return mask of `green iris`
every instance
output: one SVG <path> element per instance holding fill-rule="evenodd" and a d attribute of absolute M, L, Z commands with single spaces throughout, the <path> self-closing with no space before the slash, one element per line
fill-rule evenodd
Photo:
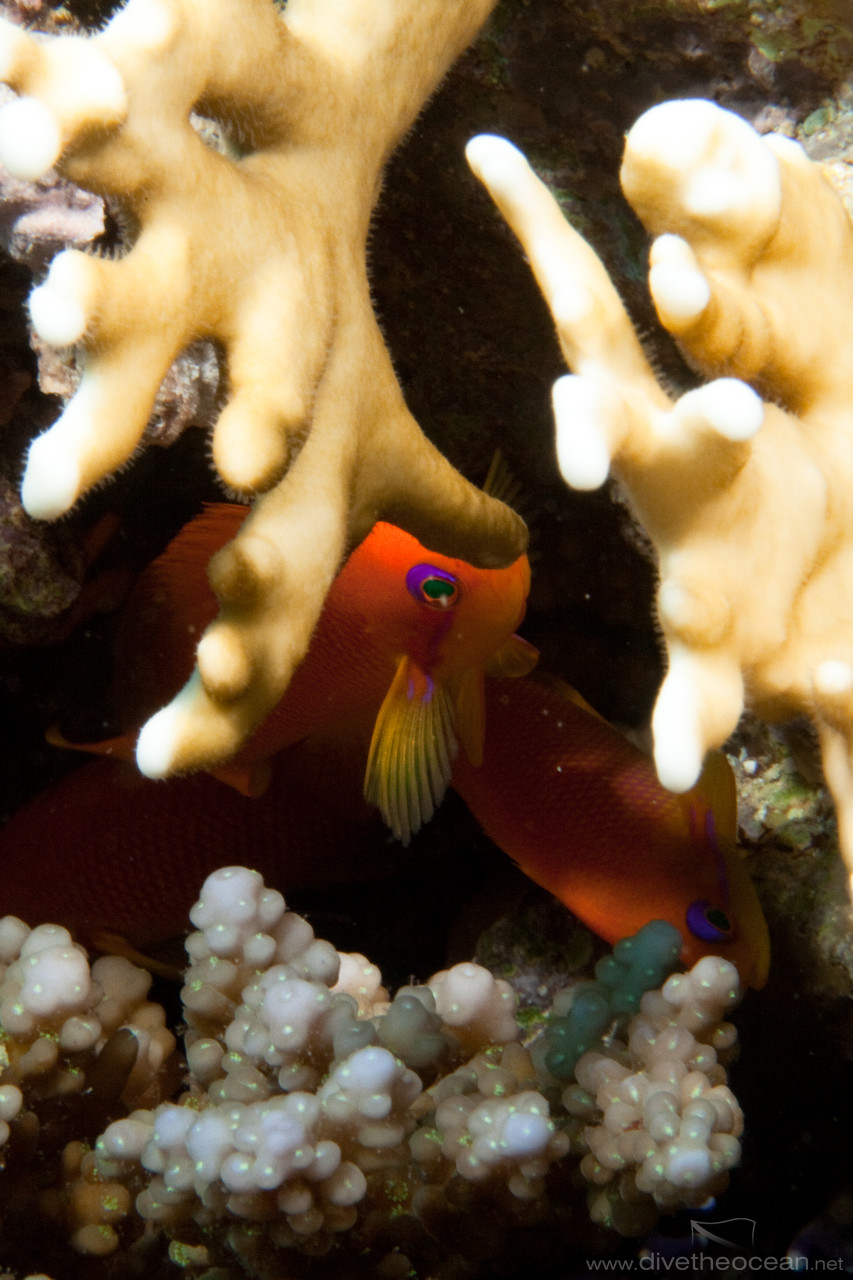
<path fill-rule="evenodd" d="M 731 924 L 729 920 L 721 909 L 714 907 L 710 907 L 706 912 L 706 918 L 711 925 L 723 932 L 731 932 Z"/>
<path fill-rule="evenodd" d="M 435 577 L 437 578 L 425 579 L 422 585 L 423 593 L 431 600 L 438 601 L 443 599 L 452 597 L 456 592 L 455 584 L 444 579 Z"/>

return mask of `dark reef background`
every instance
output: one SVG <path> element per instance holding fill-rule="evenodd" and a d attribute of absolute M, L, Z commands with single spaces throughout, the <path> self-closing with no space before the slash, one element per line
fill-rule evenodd
<path fill-rule="evenodd" d="M 642 734 L 661 677 L 660 653 L 652 617 L 655 568 L 617 492 L 571 493 L 559 478 L 554 457 L 549 387 L 564 368 L 546 310 L 517 245 L 464 163 L 463 146 L 475 132 L 500 132 L 518 144 L 604 259 L 667 383 L 684 389 L 693 377 L 656 324 L 645 286 L 646 236 L 619 192 L 618 175 L 624 132 L 646 108 L 669 97 L 706 96 L 743 115 L 761 131 L 780 130 L 802 141 L 813 157 L 853 168 L 853 9 L 842 0 L 503 0 L 476 45 L 458 62 L 389 166 L 369 248 L 376 306 L 408 403 L 426 432 L 472 480 L 484 477 L 496 445 L 519 483 L 521 509 L 531 525 L 534 581 L 524 635 L 542 650 L 542 667 L 562 676 L 613 722 Z M 737 1018 L 743 1048 L 730 1080 L 748 1116 L 744 1160 L 715 1216 L 755 1219 L 755 1253 L 780 1256 L 809 1221 L 820 1217 L 807 1248 L 849 1262 L 853 1254 L 853 1175 L 849 1156 L 853 1117 L 853 958 L 848 910 L 834 842 L 833 823 L 806 734 L 776 733 L 748 722 L 732 749 L 742 762 L 742 833 L 772 927 L 775 965 L 766 991 L 749 997 Z M 0 578 L 0 822 L 81 758 L 45 745 L 43 732 L 55 721 L 72 740 L 106 736 L 115 721 L 109 674 L 118 607 L 134 576 L 217 490 L 201 430 L 187 430 L 167 448 L 152 447 L 53 529 L 28 527 L 14 497 L 26 440 L 57 415 L 63 371 L 39 369 L 28 342 L 23 302 L 44 261 L 16 228 L 20 197 L 6 186 L 0 222 Z M 342 949 L 360 949 L 381 965 L 391 983 L 422 976 L 470 950 L 479 931 L 518 902 L 542 899 L 488 842 L 454 795 L 400 859 L 400 875 L 381 886 L 309 891 L 291 902 Z M 58 6 L 36 0 L 4 1 L 46 31 L 101 22 L 113 7 L 88 0 Z M 186 419 L 203 427 L 216 410 L 216 360 L 189 412 Z M 691 1233 L 687 1214 L 660 1227 L 672 1250 Z M 543 1275 L 583 1274 L 581 1261 L 545 1257 Z M 55 1276 L 101 1277 L 103 1264 L 80 1261 Z M 108 210 L 101 244 L 121 238 Z M 0 1234 L 0 1263 L 23 1275 L 21 1257 L 5 1259 Z M 522 1263 L 508 1258 L 502 1275 L 522 1274 Z M 625 1242 L 620 1256 L 636 1257 L 637 1243 Z M 32 1265 L 61 1267 L 48 1253 Z"/>

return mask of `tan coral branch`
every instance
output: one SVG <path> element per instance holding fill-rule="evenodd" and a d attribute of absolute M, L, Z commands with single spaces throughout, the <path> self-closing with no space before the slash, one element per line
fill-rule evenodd
<path fill-rule="evenodd" d="M 365 266 L 366 237 L 384 162 L 432 89 L 487 16 L 494 0 L 368 0 L 355 6 L 339 0 L 290 0 L 283 18 L 270 0 L 131 0 L 98 36 L 37 42 L 7 21 L 0 26 L 0 73 L 22 96 L 0 114 L 0 154 L 9 168 L 30 177 L 52 165 L 82 186 L 118 199 L 137 238 L 118 262 L 66 250 L 31 297 L 32 320 L 40 338 L 56 345 L 79 343 L 85 358 L 82 383 L 58 421 L 32 444 L 22 489 L 29 513 L 52 520 L 131 456 L 143 434 L 160 381 L 179 352 L 198 336 L 218 340 L 227 354 L 230 395 L 212 437 L 214 464 L 232 489 L 262 495 L 236 541 L 217 555 L 210 574 L 223 610 L 200 644 L 198 671 L 175 701 L 145 727 L 139 749 L 140 766 L 153 777 L 204 766 L 230 756 L 280 697 L 306 648 L 331 581 L 345 554 L 381 517 L 394 520 L 434 549 L 484 565 L 508 564 L 523 551 L 526 531 L 516 515 L 466 482 L 423 436 L 406 407 L 372 310 Z M 188 119 L 193 108 L 223 121 L 235 154 L 222 156 L 205 146 Z"/>
<path fill-rule="evenodd" d="M 842 205 L 819 168 L 788 138 L 761 138 L 743 120 L 707 101 L 665 103 L 644 114 L 628 135 L 621 179 L 627 196 L 652 234 L 649 285 L 660 320 L 677 339 L 688 362 L 711 381 L 673 400 L 660 389 L 604 266 L 561 216 L 559 207 L 516 149 L 500 138 L 480 137 L 469 144 L 469 160 L 523 244 L 551 309 L 571 375 L 554 387 L 558 459 L 566 481 L 577 488 L 595 488 L 613 471 L 654 542 L 659 561 L 658 611 L 670 663 L 654 712 L 655 757 L 661 781 L 676 791 L 694 784 L 707 749 L 720 745 L 735 727 L 745 702 L 770 720 L 808 712 L 819 727 L 828 781 L 839 811 L 842 847 L 853 872 L 853 441 L 848 333 L 853 306 L 853 230 Z"/>

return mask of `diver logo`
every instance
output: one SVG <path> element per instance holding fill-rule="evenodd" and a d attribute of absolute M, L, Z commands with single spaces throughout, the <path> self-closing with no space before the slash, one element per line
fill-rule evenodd
<path fill-rule="evenodd" d="M 734 1218 L 715 1222 L 691 1220 L 691 1243 L 699 1249 L 706 1249 L 709 1241 L 740 1252 L 753 1251 L 756 1220 L 745 1218 Z"/>

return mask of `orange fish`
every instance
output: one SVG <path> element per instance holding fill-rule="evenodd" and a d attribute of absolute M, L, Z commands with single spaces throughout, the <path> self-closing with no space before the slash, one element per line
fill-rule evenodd
<path fill-rule="evenodd" d="M 487 727 L 482 765 L 474 768 L 461 754 L 454 766 L 452 782 L 491 839 L 513 858 L 527 875 L 555 895 L 594 931 L 610 943 L 635 933 L 647 920 L 666 919 L 681 931 L 684 943 L 681 959 L 690 966 L 704 954 L 719 954 L 734 961 L 744 982 L 760 988 L 766 980 L 769 963 L 769 933 L 755 890 L 735 847 L 737 802 L 734 779 L 724 755 L 711 755 L 698 785 L 681 796 L 662 789 L 651 761 L 560 680 L 535 675 L 521 680 L 489 680 L 487 694 Z"/>
<path fill-rule="evenodd" d="M 414 537 L 389 524 L 379 523 L 347 560 L 326 601 L 306 659 L 298 667 L 283 699 L 232 761 L 212 773 L 246 794 L 261 794 L 269 779 L 269 762 L 280 749 L 326 728 L 371 713 L 376 720 L 366 768 L 365 792 L 403 843 L 429 819 L 445 792 L 459 744 L 475 765 L 482 758 L 485 672 L 514 675 L 531 670 L 538 652 L 514 633 L 524 616 L 531 572 L 525 556 L 506 569 L 476 569 L 466 563 L 427 551 Z M 197 639 L 218 608 L 202 567 L 216 549 L 233 537 L 248 509 L 224 504 L 210 507 L 187 526 L 141 576 L 129 601 L 119 639 L 117 684 L 129 725 L 137 726 L 181 686 L 192 670 Z M 87 748 L 117 758 L 132 758 L 133 733 Z M 72 746 L 55 734 L 52 741 Z M 134 691 L 130 704 L 124 690 Z"/>
<path fill-rule="evenodd" d="M 282 701 L 224 773 L 251 792 L 278 749 L 324 728 L 346 742 L 361 733 L 365 715 L 377 721 L 369 748 L 365 792 L 404 841 L 429 816 L 448 782 L 457 736 L 462 747 L 452 767 L 452 781 L 487 832 L 532 878 L 550 890 L 609 942 L 631 934 L 650 918 L 666 918 L 683 933 L 685 962 L 707 953 L 730 955 L 747 981 L 759 986 L 767 975 L 767 930 L 754 890 L 734 850 L 734 782 L 724 762 L 711 768 L 699 788 L 681 797 L 662 790 L 650 761 L 558 681 L 483 678 L 484 673 L 519 676 L 533 667 L 535 650 L 510 632 L 523 615 L 529 571 L 525 560 L 505 571 L 484 571 L 434 555 L 394 527 L 380 524 L 348 560 L 333 586 L 307 655 Z M 136 724 L 170 696 L 190 671 L 196 639 L 216 608 L 202 568 L 217 543 L 232 537 L 243 508 L 212 508 L 188 526 L 142 577 L 125 619 L 119 685 L 138 694 L 128 717 Z M 176 856 L 187 835 L 182 827 L 193 818 L 174 811 Z M 132 751 L 132 736 L 95 746 L 119 754 Z M 328 787 L 312 778 L 307 787 L 322 808 Z M 164 798 L 173 783 L 148 784 Z"/>
<path fill-rule="evenodd" d="M 370 731 L 353 724 L 340 734 L 310 739 L 282 751 L 274 761 L 271 784 L 261 798 L 247 798 L 207 774 L 161 782 L 144 779 L 131 763 L 101 759 L 76 771 L 22 808 L 0 834 L 0 915 L 12 912 L 33 923 L 47 919 L 67 925 L 85 942 L 101 949 L 123 950 L 120 938 L 143 950 L 182 932 L 203 878 L 221 864 L 246 863 L 286 890 L 378 879 L 400 863 L 360 794 Z M 690 965 L 704 953 L 722 954 L 735 962 L 744 982 L 760 987 L 766 978 L 769 951 L 766 925 L 754 890 L 733 846 L 733 778 L 723 757 L 714 757 L 699 787 L 679 797 L 661 789 L 650 761 L 560 682 L 533 677 L 517 680 L 487 679 L 484 763 L 475 768 L 460 753 L 451 780 L 489 835 L 534 880 L 554 894 L 611 944 L 657 917 L 676 925 L 685 940 L 681 958 Z"/>

